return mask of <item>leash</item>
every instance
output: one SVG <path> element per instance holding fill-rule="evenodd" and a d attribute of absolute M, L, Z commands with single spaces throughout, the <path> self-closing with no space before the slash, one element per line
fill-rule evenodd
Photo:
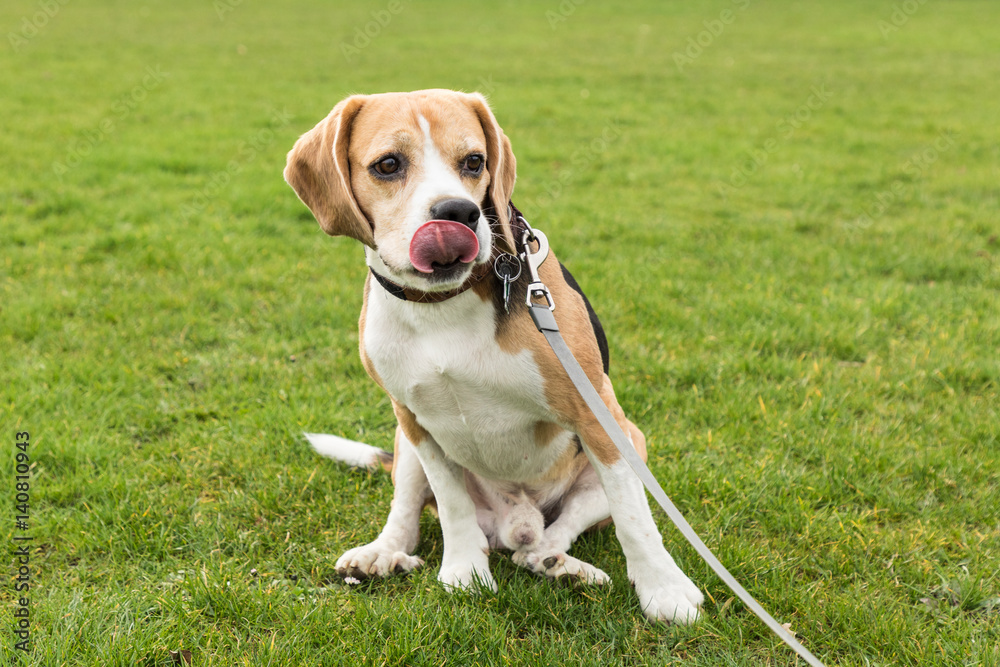
<path fill-rule="evenodd" d="M 735 578 L 704 543 L 666 494 L 609 411 L 560 334 L 553 312 L 555 305 L 548 289 L 539 278 L 538 268 L 548 255 L 548 241 L 542 232 L 532 229 L 525 219 L 517 214 L 525 228 L 522 238 L 523 253 L 520 258 L 527 264 L 532 281 L 528 287 L 526 302 L 535 325 L 544 336 L 581 396 L 626 461 L 682 534 L 711 568 L 748 608 L 783 641 L 809 664 L 815 667 L 825 666 L 766 611 Z M 538 250 L 532 252 L 530 244 L 538 241 Z M 544 300 L 544 304 L 535 301 Z"/>

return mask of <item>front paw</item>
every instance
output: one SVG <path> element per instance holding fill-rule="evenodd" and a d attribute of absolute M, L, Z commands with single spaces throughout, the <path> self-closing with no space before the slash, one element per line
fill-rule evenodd
<path fill-rule="evenodd" d="M 443 563 L 438 576 L 439 581 L 450 591 L 460 590 L 474 592 L 489 590 L 496 593 L 498 588 L 489 568 L 488 559 L 484 558 L 472 561 L 468 560 L 456 562 L 447 561 Z"/>
<path fill-rule="evenodd" d="M 336 570 L 339 575 L 345 577 L 349 576 L 360 579 L 371 577 L 385 577 L 390 575 L 408 573 L 424 564 L 420 558 L 380 545 L 377 541 L 369 544 L 349 550 L 340 557 L 336 564 Z"/>
<path fill-rule="evenodd" d="M 700 615 L 700 607 L 705 597 L 691 580 L 679 570 L 674 573 L 661 574 L 635 581 L 635 586 L 644 615 L 650 620 L 685 625 L 696 622 Z"/>

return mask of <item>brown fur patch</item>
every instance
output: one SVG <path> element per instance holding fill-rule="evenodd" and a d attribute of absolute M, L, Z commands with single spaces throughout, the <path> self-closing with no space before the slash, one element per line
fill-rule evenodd
<path fill-rule="evenodd" d="M 609 517 L 601 521 L 592 525 L 585 530 L 585 532 L 592 532 L 604 529 L 605 528 L 613 523 L 613 518 Z"/>
<path fill-rule="evenodd" d="M 430 438 L 429 433 L 418 423 L 415 415 L 406 407 L 392 398 L 393 409 L 400 426 L 409 441 L 417 448 L 424 441 Z"/>
<path fill-rule="evenodd" d="M 644 462 L 647 461 L 647 449 L 646 440 L 643 432 L 629 420 L 630 431 L 625 431 L 632 436 L 633 445 L 639 455 Z"/>
<path fill-rule="evenodd" d="M 485 302 L 493 301 L 499 282 L 495 278 L 491 264 L 489 272 L 483 279 L 476 282 L 470 289 Z"/>
<path fill-rule="evenodd" d="M 557 460 L 536 483 L 544 485 L 549 484 L 555 484 L 567 479 L 574 479 L 581 473 L 583 469 L 589 465 L 589 461 L 584 453 L 575 447 L 568 447 Z"/>
<path fill-rule="evenodd" d="M 352 96 L 340 102 L 327 117 L 308 132 L 302 135 L 288 154 L 284 177 L 304 203 L 310 208 L 320 225 L 327 234 L 348 236 L 374 248 L 371 223 L 362 212 L 352 191 L 348 153 L 354 122 L 365 105 L 366 96 Z"/>
<path fill-rule="evenodd" d="M 366 351 L 364 346 L 368 300 L 371 286 L 371 274 L 369 273 L 366 278 L 363 293 L 363 303 L 359 319 L 359 347 L 360 357 L 364 368 L 371 378 L 385 391 L 385 388 L 371 360 Z"/>
<path fill-rule="evenodd" d="M 621 455 L 614 443 L 609 437 L 592 413 L 587 409 L 587 414 L 583 423 L 583 428 L 579 433 L 585 444 L 589 445 L 599 460 L 606 465 L 610 465 L 617 461 Z M 626 435 L 631 436 L 633 446 L 643 459 L 646 460 L 646 451 L 645 438 L 641 431 L 626 417 L 616 399 L 610 379 L 604 374 L 602 384 L 598 393 L 616 421 Z"/>
<path fill-rule="evenodd" d="M 548 446 L 556 436 L 563 432 L 563 428 L 557 424 L 550 422 L 540 421 L 535 424 L 534 431 L 534 440 L 536 445 L 540 447 Z"/>
<path fill-rule="evenodd" d="M 603 464 L 611 465 L 621 457 L 619 452 L 579 394 L 543 336 L 536 329 L 528 313 L 519 305 L 520 313 L 497 331 L 497 344 L 506 352 L 514 354 L 526 349 L 531 352 L 544 380 L 543 390 L 548 404 L 564 427 L 580 435 L 586 447 L 590 449 Z M 566 283 L 555 254 L 550 250 L 549 256 L 539 268 L 540 279 L 548 286 L 555 304 L 554 313 L 562 335 L 579 363 L 625 433 L 632 435 L 635 448 L 645 458 L 645 440 L 638 428 L 627 419 L 617 402 L 610 379 L 604 374 L 600 350 L 582 297 Z"/>
<path fill-rule="evenodd" d="M 400 457 L 400 453 L 399 449 L 400 445 L 400 437 L 402 433 L 401 427 L 397 424 L 395 431 L 393 447 L 393 461 L 398 461 Z M 391 473 L 391 479 L 394 487 L 396 482 L 396 471 L 395 466 L 392 466 L 391 470 L 388 471 Z"/>

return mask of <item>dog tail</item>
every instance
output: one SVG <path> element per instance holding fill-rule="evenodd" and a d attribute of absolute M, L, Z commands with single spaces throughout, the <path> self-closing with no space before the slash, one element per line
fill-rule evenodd
<path fill-rule="evenodd" d="M 373 446 L 339 437 L 334 435 L 323 434 L 303 433 L 316 452 L 321 455 L 346 464 L 352 467 L 363 468 L 374 471 L 382 468 L 388 472 L 392 470 L 393 457 L 392 453 Z"/>

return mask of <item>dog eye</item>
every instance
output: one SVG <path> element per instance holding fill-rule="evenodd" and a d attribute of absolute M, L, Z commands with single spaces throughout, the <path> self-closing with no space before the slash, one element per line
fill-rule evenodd
<path fill-rule="evenodd" d="M 476 154 L 467 157 L 463 165 L 464 169 L 474 174 L 480 173 L 485 162 L 483 156 Z"/>
<path fill-rule="evenodd" d="M 393 156 L 386 156 L 373 165 L 373 169 L 379 174 L 383 176 L 389 176 L 397 172 L 400 167 L 400 160 Z"/>

